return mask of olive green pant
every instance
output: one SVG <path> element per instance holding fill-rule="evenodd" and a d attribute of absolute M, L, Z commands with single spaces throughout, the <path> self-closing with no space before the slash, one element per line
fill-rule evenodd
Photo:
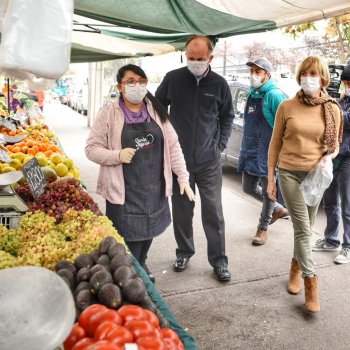
<path fill-rule="evenodd" d="M 282 194 L 286 205 L 292 220 L 294 231 L 294 258 L 298 261 L 303 277 L 309 276 L 313 276 L 315 273 L 311 247 L 311 237 L 312 233 L 311 229 L 314 223 L 319 204 L 313 207 L 308 206 L 305 202 L 299 187 L 301 183 L 308 173 L 304 171 L 292 171 L 279 168 L 279 178 Z"/>

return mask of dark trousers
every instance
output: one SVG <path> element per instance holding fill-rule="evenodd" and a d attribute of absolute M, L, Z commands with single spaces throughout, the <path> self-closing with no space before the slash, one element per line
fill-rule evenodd
<path fill-rule="evenodd" d="M 258 229 L 268 229 L 269 224 L 271 220 L 273 212 L 277 212 L 283 209 L 283 206 L 276 201 L 276 202 L 271 201 L 268 196 L 266 191 L 268 183 L 267 177 L 261 177 L 249 174 L 249 173 L 243 171 L 242 180 L 243 191 L 261 201 L 262 201 L 263 205 L 259 220 Z"/>
<path fill-rule="evenodd" d="M 128 246 L 131 252 L 141 265 L 145 264 L 147 258 L 147 254 L 151 246 L 153 238 L 148 240 L 138 241 L 126 241 L 127 246 Z"/>
<path fill-rule="evenodd" d="M 341 220 L 343 223 L 344 230 L 342 248 L 350 248 L 350 157 L 345 157 L 339 168 L 333 171 L 333 180 L 331 184 L 324 194 L 323 199 L 323 204 L 327 220 L 327 225 L 325 231 L 325 239 L 331 244 L 335 246 L 340 246 L 340 238 Z"/>
<path fill-rule="evenodd" d="M 222 187 L 222 172 L 220 161 L 208 165 L 195 172 L 190 172 L 190 186 L 194 192 L 197 184 L 201 200 L 201 211 L 202 223 L 207 240 L 207 251 L 209 263 L 213 266 L 227 266 L 228 262 L 228 258 L 225 254 L 225 226 L 223 214 L 221 193 Z M 195 252 L 193 236 L 193 228 L 194 202 L 189 201 L 186 195 L 180 195 L 178 182 L 175 174 L 173 177 L 173 185 L 172 208 L 174 232 L 176 241 L 178 246 L 176 253 L 177 257 L 186 257 L 190 258 Z"/>

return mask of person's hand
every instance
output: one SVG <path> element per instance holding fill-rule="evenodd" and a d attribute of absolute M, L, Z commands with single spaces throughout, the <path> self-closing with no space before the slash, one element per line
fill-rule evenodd
<path fill-rule="evenodd" d="M 130 148 L 125 148 L 120 151 L 119 158 L 121 163 L 123 163 L 130 164 L 136 152 L 136 149 Z"/>
<path fill-rule="evenodd" d="M 267 192 L 269 199 L 275 202 L 275 201 L 277 201 L 276 195 L 277 197 L 277 187 L 275 182 L 273 181 L 269 181 L 268 184 L 267 188 Z"/>
<path fill-rule="evenodd" d="M 187 183 L 180 183 L 179 185 L 180 189 L 180 193 L 182 196 L 185 192 L 190 201 L 195 201 L 196 199 L 196 197 L 189 184 Z"/>

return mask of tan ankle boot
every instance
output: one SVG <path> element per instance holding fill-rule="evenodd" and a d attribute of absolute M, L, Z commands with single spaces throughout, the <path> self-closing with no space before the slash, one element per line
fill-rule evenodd
<path fill-rule="evenodd" d="M 252 244 L 255 245 L 262 245 L 266 242 L 267 238 L 267 230 L 263 229 L 258 229 L 255 236 L 254 237 L 252 241 Z"/>
<path fill-rule="evenodd" d="M 292 294 L 296 294 L 300 292 L 302 285 L 302 276 L 301 278 L 302 273 L 299 266 L 298 262 L 293 258 L 291 264 L 288 286 L 288 292 Z"/>
<path fill-rule="evenodd" d="M 312 312 L 315 313 L 320 311 L 320 306 L 318 296 L 318 282 L 316 274 L 314 277 L 305 277 L 304 281 L 305 295 L 305 307 L 306 311 Z"/>

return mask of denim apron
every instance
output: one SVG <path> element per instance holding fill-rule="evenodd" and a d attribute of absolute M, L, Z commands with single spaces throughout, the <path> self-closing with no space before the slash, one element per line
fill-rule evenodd
<path fill-rule="evenodd" d="M 246 107 L 244 118 L 244 122 L 242 143 L 238 166 L 238 171 L 244 171 L 255 176 L 267 176 L 268 171 L 267 166 L 268 149 L 272 133 L 272 129 L 266 120 L 263 111 L 263 98 L 252 98 L 249 95 Z"/>
<path fill-rule="evenodd" d="M 123 171 L 125 187 L 125 201 L 124 205 L 113 205 L 112 221 L 117 229 L 126 241 L 141 241 L 150 239 L 164 232 L 171 222 L 169 203 L 165 195 L 165 182 L 163 169 L 164 145 L 164 141 L 162 131 L 155 121 L 148 122 L 129 124 L 125 123 L 122 132 L 121 140 L 122 148 L 136 148 L 137 150 L 130 164 L 123 164 Z"/>

